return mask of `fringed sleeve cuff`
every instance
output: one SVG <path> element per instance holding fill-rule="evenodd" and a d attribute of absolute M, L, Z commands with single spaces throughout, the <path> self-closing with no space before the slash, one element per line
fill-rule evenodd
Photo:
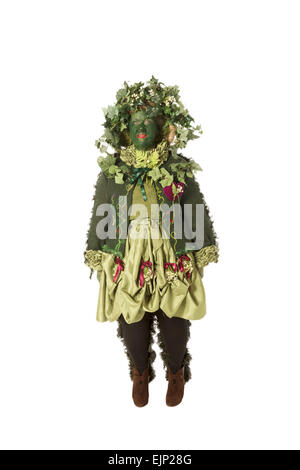
<path fill-rule="evenodd" d="M 201 250 L 194 252 L 194 256 L 196 265 L 200 268 L 202 268 L 212 262 L 213 262 L 217 263 L 219 255 L 218 248 L 216 245 L 208 245 L 210 246 L 203 247 Z"/>
<path fill-rule="evenodd" d="M 86 250 L 84 254 L 85 259 L 84 263 L 91 269 L 91 273 L 90 278 L 92 275 L 94 270 L 98 271 L 102 271 L 102 251 L 100 250 Z"/>

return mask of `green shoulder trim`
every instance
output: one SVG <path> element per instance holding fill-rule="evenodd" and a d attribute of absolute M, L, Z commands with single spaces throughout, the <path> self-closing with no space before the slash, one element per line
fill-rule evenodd
<path fill-rule="evenodd" d="M 202 249 L 196 252 L 194 252 L 194 256 L 195 262 L 196 263 L 198 267 L 203 267 L 207 265 L 211 262 L 218 262 L 219 255 L 219 251 L 217 245 L 212 245 L 204 247 Z"/>
<path fill-rule="evenodd" d="M 122 164 L 117 154 L 111 155 L 113 154 L 107 154 L 107 157 L 101 156 L 97 159 L 97 161 L 101 169 L 107 178 L 111 178 L 114 179 L 116 184 L 124 184 L 124 176 L 128 176 L 130 172 L 129 168 L 126 164 Z"/>
<path fill-rule="evenodd" d="M 163 187 L 170 185 L 175 179 L 186 184 L 185 177 L 195 177 L 195 171 L 202 171 L 200 165 L 191 158 L 186 157 L 181 154 L 173 155 L 165 141 L 163 141 L 154 149 L 147 152 L 139 152 L 132 146 L 128 147 L 119 154 L 107 154 L 107 157 L 101 156 L 97 160 L 101 169 L 107 178 L 114 179 L 116 184 L 122 184 L 126 183 L 134 168 L 144 166 L 149 167 L 148 175 L 155 181 L 159 180 Z M 149 161 L 147 164 L 147 156 L 149 156 Z"/>
<path fill-rule="evenodd" d="M 103 270 L 102 269 L 102 253 L 104 253 L 100 250 L 87 250 L 84 252 L 84 256 L 85 260 L 84 262 L 91 270 L 90 277 L 91 279 L 94 270 L 99 271 Z"/>
<path fill-rule="evenodd" d="M 179 181 L 186 184 L 185 177 L 195 178 L 195 172 L 203 170 L 196 161 L 191 158 L 186 157 L 181 154 L 177 154 L 176 156 L 170 155 L 169 159 L 161 167 L 167 168 L 177 181 Z"/>

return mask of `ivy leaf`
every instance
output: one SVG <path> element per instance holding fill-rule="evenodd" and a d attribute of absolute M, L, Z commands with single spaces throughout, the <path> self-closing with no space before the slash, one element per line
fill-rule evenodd
<path fill-rule="evenodd" d="M 161 168 L 161 173 L 166 176 L 170 176 L 170 174 L 167 170 L 166 168 Z"/>
<path fill-rule="evenodd" d="M 113 174 L 117 173 L 119 169 L 117 165 L 111 165 L 108 170 L 109 172 L 109 173 Z"/>
<path fill-rule="evenodd" d="M 154 168 L 148 172 L 148 175 L 151 176 L 154 181 L 157 181 L 162 175 L 159 169 L 159 168 L 156 167 Z"/>
<path fill-rule="evenodd" d="M 106 152 L 108 147 L 106 145 L 102 144 L 101 144 L 99 148 L 100 152 L 102 153 Z"/>
<path fill-rule="evenodd" d="M 119 89 L 116 95 L 117 100 L 125 96 L 126 94 L 126 89 L 122 88 L 123 89 Z"/>
<path fill-rule="evenodd" d="M 169 173 L 165 168 L 161 168 L 161 173 L 165 174 L 164 175 L 164 179 L 161 182 L 162 185 L 166 186 L 171 185 L 174 179 L 174 175 Z"/>
<path fill-rule="evenodd" d="M 116 159 L 113 155 L 109 154 L 106 157 L 102 156 L 98 157 L 97 161 L 103 172 L 106 172 L 109 168 L 110 166 L 115 164 Z"/>
<path fill-rule="evenodd" d="M 118 115 L 118 108 L 115 106 L 108 106 L 107 111 L 107 115 L 109 119 L 113 119 L 114 117 Z"/>
<path fill-rule="evenodd" d="M 173 172 L 176 171 L 174 172 L 178 172 L 181 166 L 182 166 L 181 163 L 174 163 L 170 164 L 170 167 Z"/>
<path fill-rule="evenodd" d="M 172 179 L 168 178 L 162 179 L 160 182 L 162 186 L 163 187 L 170 186 L 173 180 L 173 176 L 172 175 Z"/>
<path fill-rule="evenodd" d="M 194 130 L 199 131 L 200 134 L 204 133 L 203 132 L 201 125 L 196 125 L 194 128 Z"/>
<path fill-rule="evenodd" d="M 118 184 L 122 184 L 124 183 L 123 178 L 123 174 L 121 173 L 117 173 L 115 176 L 115 183 Z"/>
<path fill-rule="evenodd" d="M 130 173 L 130 168 L 126 165 L 122 165 L 121 164 L 120 169 L 122 172 L 127 174 Z"/>
<path fill-rule="evenodd" d="M 202 171 L 202 169 L 198 163 L 197 163 L 193 160 L 191 160 L 190 167 L 191 170 L 198 171 Z"/>
<path fill-rule="evenodd" d="M 184 176 L 180 176 L 182 175 L 178 176 L 177 177 L 178 181 L 183 182 L 181 183 L 185 183 L 185 181 Z"/>
<path fill-rule="evenodd" d="M 106 139 L 109 143 L 110 140 L 113 140 L 113 135 L 111 131 L 107 128 L 106 127 L 104 134 L 106 138 Z"/>
<path fill-rule="evenodd" d="M 177 155 L 178 150 L 177 147 L 172 146 L 171 149 L 171 151 L 172 157 L 176 159 L 177 157 L 178 159 L 178 153 Z"/>
<path fill-rule="evenodd" d="M 188 137 L 188 129 L 182 129 L 180 133 L 180 136 L 183 141 L 186 141 Z"/>

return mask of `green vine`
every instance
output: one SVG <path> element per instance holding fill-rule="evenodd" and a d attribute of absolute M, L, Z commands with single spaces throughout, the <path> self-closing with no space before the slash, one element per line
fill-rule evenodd
<path fill-rule="evenodd" d="M 164 166 L 155 166 L 154 168 L 150 168 L 147 174 L 154 182 L 159 181 L 163 188 L 164 187 L 171 185 L 175 179 L 185 184 L 185 176 L 189 177 L 193 177 L 195 171 L 202 171 L 201 166 L 190 157 L 189 161 L 177 163 L 170 163 L 171 174 Z M 135 167 L 131 167 L 125 164 L 116 165 L 117 157 L 111 156 L 99 157 L 98 160 L 99 165 L 104 173 L 109 178 L 114 178 L 116 184 L 127 184 L 126 188 L 128 193 L 131 187 L 131 183 L 130 179 L 134 176 Z M 174 192 L 176 192 L 176 188 L 174 187 Z"/>

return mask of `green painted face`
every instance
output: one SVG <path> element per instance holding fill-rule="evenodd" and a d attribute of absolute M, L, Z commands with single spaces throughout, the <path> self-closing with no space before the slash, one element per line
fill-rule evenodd
<path fill-rule="evenodd" d="M 145 111 L 141 110 L 136 112 L 132 114 L 130 119 L 129 126 L 130 135 L 133 145 L 139 150 L 147 150 L 153 148 L 155 144 L 155 139 L 158 131 L 156 122 L 154 118 L 150 118 Z"/>

